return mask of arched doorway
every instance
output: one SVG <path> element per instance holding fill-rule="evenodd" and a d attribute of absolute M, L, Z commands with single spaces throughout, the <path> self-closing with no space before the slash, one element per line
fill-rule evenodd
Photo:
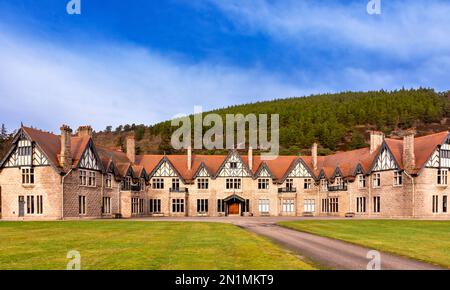
<path fill-rule="evenodd" d="M 226 204 L 226 212 L 227 216 L 242 216 L 242 215 L 244 211 L 245 201 L 246 200 L 241 197 L 235 194 L 232 195 L 227 198 L 223 200 Z"/>

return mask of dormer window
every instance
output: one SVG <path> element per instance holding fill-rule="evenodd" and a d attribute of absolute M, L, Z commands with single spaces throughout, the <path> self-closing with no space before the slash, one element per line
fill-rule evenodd
<path fill-rule="evenodd" d="M 328 181 L 325 179 L 321 179 L 320 181 L 320 185 L 321 191 L 328 191 Z"/>
<path fill-rule="evenodd" d="M 106 188 L 112 188 L 112 180 L 113 176 L 112 174 L 108 174 L 107 173 L 105 182 Z"/>
<path fill-rule="evenodd" d="M 341 186 L 343 183 L 343 179 L 340 177 L 336 177 L 336 181 L 335 181 L 337 186 Z"/>

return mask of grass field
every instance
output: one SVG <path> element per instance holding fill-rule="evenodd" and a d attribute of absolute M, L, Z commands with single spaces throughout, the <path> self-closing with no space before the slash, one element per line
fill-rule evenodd
<path fill-rule="evenodd" d="M 94 221 L 90 222 L 0 222 L 0 269 L 66 269 L 68 251 L 76 250 L 81 253 L 81 269 L 199 269 L 224 269 L 228 270 L 241 269 L 313 269 L 313 267 L 281 248 L 265 239 L 228 224 L 208 223 L 131 222 L 123 221 Z"/>
<path fill-rule="evenodd" d="M 383 251 L 404 256 L 423 261 L 450 268 L 450 221 L 416 221 L 394 220 L 313 220 L 311 221 L 287 222 L 279 222 L 280 225 L 297 230 L 301 231 L 350 242 L 356 244 Z"/>

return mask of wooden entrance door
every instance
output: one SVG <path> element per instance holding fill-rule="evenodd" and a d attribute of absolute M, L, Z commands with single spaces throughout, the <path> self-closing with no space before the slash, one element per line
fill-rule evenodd
<path fill-rule="evenodd" d="M 230 203 L 228 207 L 228 214 L 231 215 L 239 215 L 240 213 L 240 204 L 238 203 Z"/>

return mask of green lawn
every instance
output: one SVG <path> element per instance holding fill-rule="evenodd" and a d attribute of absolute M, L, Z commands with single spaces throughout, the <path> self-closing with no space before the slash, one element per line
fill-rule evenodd
<path fill-rule="evenodd" d="M 66 269 L 68 251 L 76 250 L 81 253 L 81 269 L 199 269 L 223 269 L 227 270 L 242 269 L 314 269 L 310 265 L 302 261 L 297 257 L 265 239 L 232 225 L 216 223 L 181 223 L 159 222 L 103 221 L 87 222 L 0 222 L 0 269 Z"/>
<path fill-rule="evenodd" d="M 280 225 L 301 231 L 346 241 L 371 248 L 400 255 L 450 268 L 450 221 L 417 221 L 395 220 L 313 220 L 309 221 L 289 222 L 281 222 Z"/>

